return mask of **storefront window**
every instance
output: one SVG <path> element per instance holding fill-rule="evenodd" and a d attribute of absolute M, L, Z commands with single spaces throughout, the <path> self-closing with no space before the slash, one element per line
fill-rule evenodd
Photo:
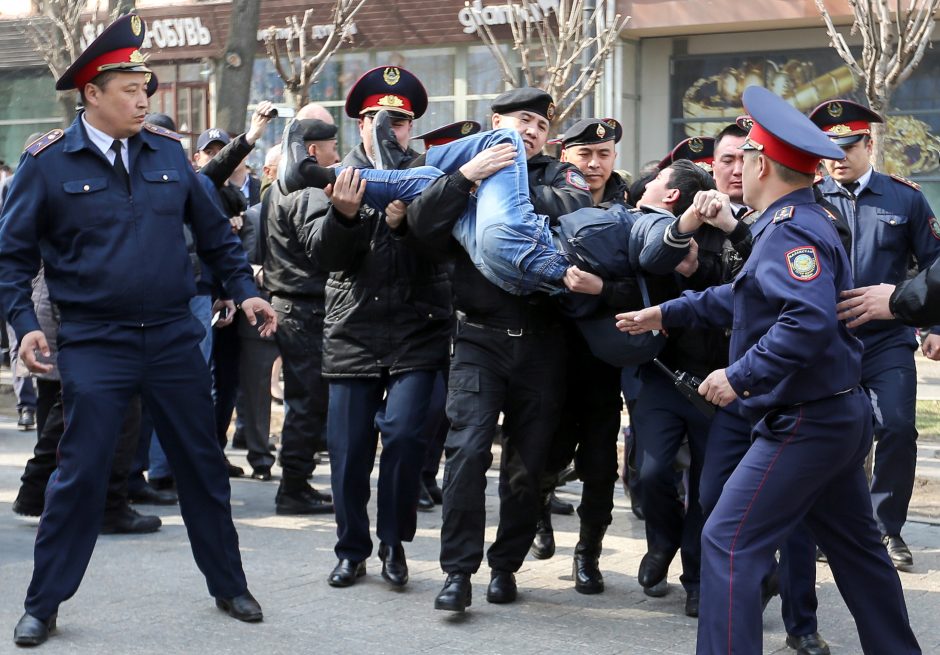
<path fill-rule="evenodd" d="M 16 71 L 4 71 L 0 78 L 0 159 L 14 168 L 24 148 L 27 137 L 34 133 L 44 133 L 52 129 L 63 125 L 62 111 L 54 90 L 54 81 L 50 72 L 45 67 Z"/>
<path fill-rule="evenodd" d="M 743 112 L 740 97 L 745 87 L 752 84 L 763 85 L 786 98 L 802 112 L 808 113 L 824 101 L 841 97 L 867 105 L 864 91 L 834 49 L 824 48 L 778 53 L 743 53 L 674 57 L 674 74 L 671 79 L 672 143 L 697 135 L 712 136 Z M 888 121 L 886 172 L 911 178 L 924 185 L 924 191 L 935 207 L 940 205 L 940 109 L 935 102 L 940 88 L 940 55 L 928 50 L 921 65 L 893 96 Z"/>
<path fill-rule="evenodd" d="M 455 55 L 452 48 L 436 48 L 432 49 L 417 50 L 381 51 L 375 54 L 375 66 L 390 65 L 399 66 L 413 73 L 422 82 L 430 97 L 441 96 L 453 96 L 454 90 Z"/>

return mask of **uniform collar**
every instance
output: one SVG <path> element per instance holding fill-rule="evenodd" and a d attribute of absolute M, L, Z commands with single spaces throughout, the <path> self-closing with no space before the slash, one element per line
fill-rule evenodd
<path fill-rule="evenodd" d="M 87 122 L 83 120 L 84 110 L 81 110 L 69 128 L 65 130 L 63 152 L 77 152 L 85 148 L 104 154 L 109 148 L 114 139 L 110 137 L 107 146 L 102 152 L 99 144 L 92 139 L 89 129 L 94 130 L 92 126 L 85 127 Z M 129 151 L 129 157 L 133 161 L 142 144 L 146 145 L 149 149 L 154 150 L 158 149 L 159 143 L 156 136 L 144 129 L 137 135 L 123 140 Z"/>
<path fill-rule="evenodd" d="M 81 112 L 79 118 L 86 133 L 89 140 L 93 144 L 105 155 L 109 152 L 115 139 L 109 135 L 90 124 L 85 116 L 85 112 Z M 123 148 L 128 147 L 128 139 L 124 138 L 120 140 Z"/>
<path fill-rule="evenodd" d="M 867 188 L 872 177 L 873 167 L 869 166 L 866 172 L 856 180 L 858 186 L 854 193 L 857 198 L 866 187 Z M 844 185 L 837 183 L 840 188 L 845 189 Z"/>
<path fill-rule="evenodd" d="M 774 217 L 778 210 L 789 206 L 811 204 L 816 202 L 812 188 L 808 187 L 795 190 L 779 198 L 772 203 L 763 211 L 761 215 L 754 223 L 751 229 L 753 238 L 756 239 L 766 227 L 773 223 Z"/>

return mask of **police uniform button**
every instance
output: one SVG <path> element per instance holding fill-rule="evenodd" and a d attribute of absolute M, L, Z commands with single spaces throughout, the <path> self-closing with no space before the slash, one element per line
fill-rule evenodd
<path fill-rule="evenodd" d="M 746 398 L 750 397 L 750 392 L 748 391 L 744 391 L 742 395 Z"/>
<path fill-rule="evenodd" d="M 169 179 L 167 175 L 165 173 L 162 177 L 163 181 L 167 181 Z"/>
<path fill-rule="evenodd" d="M 894 219 L 892 219 L 888 222 L 892 225 L 894 225 L 898 222 Z"/>
<path fill-rule="evenodd" d="M 86 184 L 86 185 L 83 186 L 83 191 L 90 191 L 90 186 Z"/>

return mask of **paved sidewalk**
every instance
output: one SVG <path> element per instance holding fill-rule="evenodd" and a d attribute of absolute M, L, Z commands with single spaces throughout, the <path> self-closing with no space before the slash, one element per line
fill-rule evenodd
<path fill-rule="evenodd" d="M 78 596 L 61 607 L 57 634 L 40 650 L 44 653 L 158 653 L 162 654 L 223 653 L 385 653 L 632 654 L 661 653 L 688 655 L 694 653 L 696 622 L 683 614 L 685 595 L 678 584 L 679 564 L 672 566 L 670 594 L 657 600 L 645 597 L 634 578 L 645 547 L 642 524 L 633 517 L 618 486 L 614 523 L 606 539 L 602 563 L 608 590 L 600 596 L 584 596 L 573 592 L 570 558 L 577 539 L 577 517 L 555 517 L 558 554 L 549 561 L 528 560 L 518 575 L 520 601 L 510 606 L 489 605 L 484 598 L 488 570 L 475 576 L 473 606 L 463 617 L 433 610 L 432 602 L 444 579 L 437 562 L 440 512 L 420 513 L 416 542 L 406 546 L 412 579 L 405 591 L 392 591 L 381 579 L 378 557 L 368 560 L 369 575 L 351 589 L 332 589 L 324 582 L 335 561 L 332 549 L 336 532 L 331 518 L 276 517 L 272 511 L 276 483 L 234 480 L 233 503 L 245 567 L 252 590 L 264 607 L 266 620 L 260 625 L 244 625 L 217 611 L 194 564 L 177 508 L 151 508 L 163 518 L 164 527 L 154 535 L 101 537 Z M 14 418 L 0 418 L 0 653 L 18 652 L 11 639 L 29 579 L 36 522 L 13 515 L 11 508 L 22 469 L 34 443 L 35 432 L 17 432 Z M 914 552 L 916 572 L 902 575 L 912 622 L 925 653 L 940 653 L 940 527 L 914 522 L 904 532 Z M 820 630 L 838 655 L 861 653 L 854 626 L 825 565 L 819 565 Z M 765 612 L 765 653 L 788 653 L 777 598 Z M 491 522 L 488 539 L 495 535 L 495 471 L 491 471 L 488 500 Z M 327 469 L 317 469 L 314 486 L 328 488 Z M 242 451 L 233 452 L 232 461 L 245 465 Z"/>

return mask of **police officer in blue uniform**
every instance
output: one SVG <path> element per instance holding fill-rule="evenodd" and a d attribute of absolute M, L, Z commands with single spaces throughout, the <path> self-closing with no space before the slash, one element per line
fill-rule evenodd
<path fill-rule="evenodd" d="M 144 123 L 149 95 L 156 91 L 156 80 L 138 51 L 145 34 L 140 17 L 128 14 L 107 28 L 57 81 L 57 90 L 79 89 L 85 108 L 67 130 L 53 130 L 26 149 L 0 221 L 0 302 L 20 338 L 22 359 L 33 372 L 46 371 L 48 350 L 30 301 L 30 282 L 43 262 L 52 302 L 61 310 L 61 325 L 57 342 L 66 428 L 60 442 L 58 467 L 49 483 L 35 547 L 34 573 L 13 641 L 24 646 L 42 644 L 55 626 L 59 604 L 75 594 L 91 556 L 101 522 L 108 476 L 120 427 L 132 396 L 139 393 L 152 414 L 177 480 L 181 510 L 196 561 L 219 608 L 244 621 L 261 621 L 263 611 L 247 589 L 230 509 L 230 490 L 222 452 L 214 436 L 209 372 L 197 348 L 204 330 L 189 311 L 188 302 L 196 290 L 183 231 L 184 221 L 192 226 L 201 258 L 212 266 L 253 324 L 263 314 L 263 334 L 273 333 L 276 323 L 272 308 L 257 296 L 249 267 L 237 239 L 193 173 L 175 134 Z"/>
<path fill-rule="evenodd" d="M 870 162 L 872 147 L 870 124 L 883 121 L 879 115 L 864 107 L 846 100 L 834 100 L 822 104 L 810 114 L 810 119 L 827 133 L 843 151 L 844 160 L 825 160 L 829 175 L 818 187 L 824 197 L 841 211 L 852 233 L 852 245 L 849 260 L 856 285 L 897 284 L 905 280 L 911 256 L 915 257 L 920 269 L 930 266 L 940 254 L 940 224 L 917 185 L 907 180 L 875 171 Z M 875 419 L 875 451 L 871 493 L 876 518 L 892 561 L 900 571 L 911 571 L 914 558 L 900 534 L 906 519 L 915 477 L 917 432 L 915 426 L 916 396 L 916 375 L 913 352 L 917 345 L 913 329 L 893 320 L 878 320 L 858 328 L 857 335 L 865 346 L 861 384 L 871 398 Z M 940 326 L 924 339 L 923 352 L 933 358 L 940 357 Z"/>
<path fill-rule="evenodd" d="M 829 559 L 837 584 L 856 622 L 864 653 L 921 653 L 910 627 L 900 582 L 882 545 L 873 518 L 862 464 L 872 441 L 871 405 L 861 388 L 862 344 L 835 316 L 839 291 L 852 287 L 851 269 L 833 224 L 812 196 L 813 173 L 821 158 L 838 159 L 842 154 L 810 121 L 782 99 L 762 87 L 748 87 L 743 103 L 755 122 L 746 141 L 743 171 L 744 202 L 763 213 L 752 228 L 754 246 L 750 257 L 732 283 L 693 293 L 650 309 L 619 315 L 618 326 L 633 333 L 679 325 L 732 326 L 731 365 L 711 373 L 698 389 L 706 399 L 724 407 L 737 399 L 754 425 L 752 446 L 727 482 L 702 534 L 702 594 L 710 600 L 700 610 L 697 653 L 704 654 L 762 652 L 760 586 L 773 554 L 799 520 L 806 520 Z M 705 193 L 696 198 L 695 208 L 707 217 L 716 213 L 716 195 Z"/>

